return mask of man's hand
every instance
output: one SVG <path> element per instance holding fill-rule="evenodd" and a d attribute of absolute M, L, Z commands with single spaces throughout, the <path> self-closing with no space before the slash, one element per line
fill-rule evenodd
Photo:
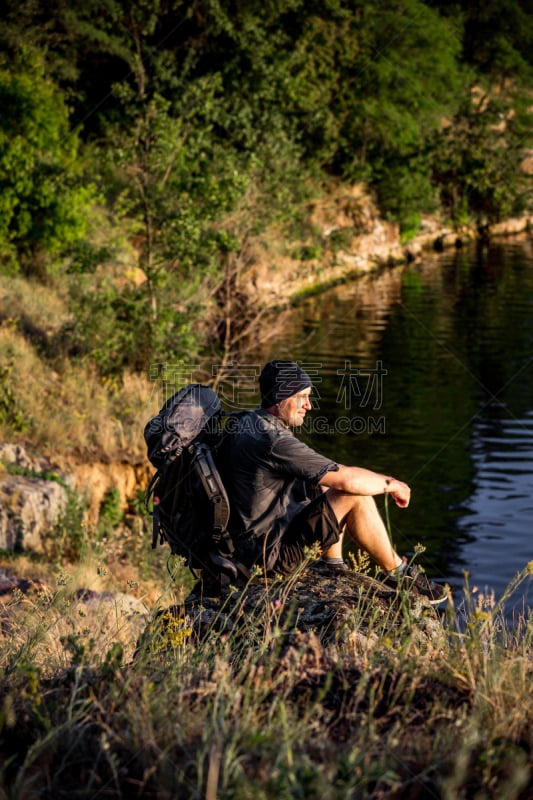
<path fill-rule="evenodd" d="M 392 496 L 397 506 L 401 508 L 406 508 L 409 504 L 411 492 L 410 487 L 403 482 L 393 478 L 386 478 L 386 486 L 385 493 Z"/>

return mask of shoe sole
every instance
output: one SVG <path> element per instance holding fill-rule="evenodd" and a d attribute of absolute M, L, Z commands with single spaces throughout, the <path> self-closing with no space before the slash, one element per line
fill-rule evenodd
<path fill-rule="evenodd" d="M 393 586 L 392 584 L 382 580 L 383 585 L 387 586 L 390 590 L 398 593 L 405 592 L 414 594 L 427 600 L 432 605 L 440 605 L 448 600 L 448 595 L 446 592 L 437 597 L 432 597 L 417 588 L 415 585 L 408 586 L 408 578 L 406 577 L 403 582 L 403 586 L 397 583 Z"/>

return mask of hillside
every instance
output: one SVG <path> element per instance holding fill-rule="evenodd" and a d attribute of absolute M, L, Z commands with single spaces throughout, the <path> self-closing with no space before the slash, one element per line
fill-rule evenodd
<path fill-rule="evenodd" d="M 33 458 L 46 458 L 51 467 L 74 475 L 77 487 L 97 487 L 94 509 L 118 481 L 122 503 L 146 473 L 141 427 L 169 389 L 180 386 L 182 365 L 197 365 L 196 378 L 211 380 L 210 363 L 225 365 L 240 356 L 266 315 L 306 293 L 385 264 L 418 257 L 423 247 L 442 247 L 496 231 L 508 219 L 523 227 L 532 212 L 531 154 L 533 146 L 531 18 L 523 0 L 485 3 L 481 11 L 468 3 L 383 3 L 291 0 L 287 4 L 218 2 L 142 4 L 88 0 L 50 6 L 42 0 L 9 0 L 3 5 L 0 32 L 0 353 L 0 441 L 23 445 Z"/>
<path fill-rule="evenodd" d="M 202 363 L 211 352 L 237 348 L 245 332 L 236 320 L 256 317 L 257 294 L 246 294 L 253 277 L 263 296 L 279 290 L 267 273 L 276 267 L 313 286 L 323 270 L 360 269 L 362 252 L 351 244 L 386 251 L 397 234 L 402 245 L 422 233 L 429 216 L 454 230 L 479 229 L 531 213 L 531 174 L 527 168 L 533 147 L 531 19 L 524 0 L 485 3 L 481 10 L 471 4 L 407 0 L 397 3 L 291 0 L 287 3 L 183 2 L 152 4 L 87 0 L 51 6 L 43 0 L 7 0 L 0 29 L 0 183 L 0 271 L 7 279 L 27 278 L 41 305 L 39 327 L 25 330 L 52 372 L 62 358 L 112 384 L 127 373 L 141 376 L 170 357 Z M 24 294 L 20 286 L 10 293 L 9 306 Z M 381 218 L 381 234 L 372 224 Z"/>

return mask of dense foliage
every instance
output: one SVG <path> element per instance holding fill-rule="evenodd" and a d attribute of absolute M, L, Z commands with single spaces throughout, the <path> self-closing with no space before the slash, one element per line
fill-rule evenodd
<path fill-rule="evenodd" d="M 408 0 L 375 4 L 364 0 L 246 0 L 73 0 L 49 4 L 41 0 L 3 0 L 0 34 L 0 269 L 67 286 L 72 315 L 49 348 L 57 354 L 89 358 L 104 375 L 121 374 L 126 365 L 136 371 L 169 357 L 195 359 L 207 333 L 193 322 L 205 316 L 204 306 L 221 307 L 233 264 L 243 262 L 247 242 L 271 222 L 286 225 L 298 218 L 305 199 L 335 181 L 364 181 L 376 191 L 383 212 L 414 231 L 422 211 L 440 211 L 451 221 L 475 220 L 481 224 L 524 211 L 530 200 L 522 163 L 531 139 L 531 102 L 527 92 L 533 73 L 533 24 L 524 0 L 485 3 Z M 144 280 L 120 280 L 112 268 L 125 241 L 136 245 L 129 259 L 141 268 Z"/>

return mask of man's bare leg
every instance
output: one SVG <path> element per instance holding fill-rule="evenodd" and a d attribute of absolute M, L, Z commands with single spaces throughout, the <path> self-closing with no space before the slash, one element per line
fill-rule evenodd
<path fill-rule="evenodd" d="M 342 534 L 338 542 L 337 542 L 328 549 L 322 552 L 322 558 L 333 559 L 343 559 L 343 538 Z"/>
<path fill-rule="evenodd" d="M 352 495 L 330 488 L 327 493 L 329 502 L 340 524 L 345 525 L 348 533 L 354 542 L 371 556 L 381 568 L 388 571 L 397 568 L 403 562 L 392 546 L 386 528 L 373 497 L 369 496 Z M 322 554 L 325 558 L 330 558 L 342 557 L 342 539 Z"/>

